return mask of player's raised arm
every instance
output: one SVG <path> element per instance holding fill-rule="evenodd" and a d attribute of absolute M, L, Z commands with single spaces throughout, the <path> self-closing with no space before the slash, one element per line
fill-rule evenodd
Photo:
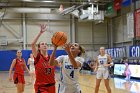
<path fill-rule="evenodd" d="M 40 27 L 40 31 L 33 41 L 31 45 L 32 47 L 32 52 L 35 58 L 37 56 L 37 52 L 38 50 L 36 48 L 36 44 L 39 38 L 42 34 L 43 33 L 46 31 L 46 26 L 48 25 L 41 24 Z"/>
<path fill-rule="evenodd" d="M 71 52 L 70 50 L 71 46 L 71 44 L 69 43 L 67 44 L 66 45 L 65 43 L 64 48 L 67 53 L 69 57 L 70 61 L 74 68 L 78 68 L 78 66 L 76 60 L 74 59 L 75 57 Z"/>
<path fill-rule="evenodd" d="M 51 66 L 57 66 L 58 64 L 57 60 L 55 60 L 56 50 L 57 50 L 57 46 L 54 45 L 54 49 L 51 55 L 49 62 Z"/>

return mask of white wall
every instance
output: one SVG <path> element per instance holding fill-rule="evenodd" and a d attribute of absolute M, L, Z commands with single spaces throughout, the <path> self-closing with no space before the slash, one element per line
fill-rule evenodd
<path fill-rule="evenodd" d="M 39 24 L 42 23 L 48 24 L 48 31 L 44 32 L 42 36 L 40 37 L 38 41 L 45 41 L 49 44 L 53 44 L 51 42 L 51 38 L 55 32 L 60 31 L 62 31 L 66 33 L 67 34 L 67 38 L 68 38 L 67 42 L 70 42 L 70 31 L 69 24 L 70 26 L 69 21 L 53 21 L 45 22 L 39 21 L 41 22 L 33 21 L 28 21 L 27 24 L 27 44 L 29 45 L 28 49 L 30 49 L 30 45 L 33 40 L 39 32 L 40 30 Z"/>
<path fill-rule="evenodd" d="M 113 18 L 113 33 L 114 41 L 113 39 L 114 43 L 114 47 L 116 47 L 127 46 L 132 45 L 132 38 L 130 38 L 128 37 L 127 26 L 127 16 L 126 16 L 128 12 L 131 12 L 130 9 L 131 11 L 130 7 L 126 7 L 121 10 L 122 12 L 120 16 Z"/>
<path fill-rule="evenodd" d="M 19 20 L 13 20 L 15 21 L 11 20 L 6 20 L 2 21 L 2 23 L 0 29 L 0 36 L 6 36 L 7 37 L 8 45 L 10 46 L 5 46 L 2 48 L 7 49 L 17 49 L 17 48 L 21 49 L 22 44 L 20 42 L 21 36 L 22 38 L 22 34 L 21 21 Z"/>
<path fill-rule="evenodd" d="M 52 49 L 51 44 L 51 38 L 54 32 L 55 33 L 57 31 L 63 31 L 67 34 L 68 38 L 68 42 L 70 42 L 72 36 L 71 32 L 75 29 L 69 28 L 72 27 L 70 21 L 71 21 L 70 16 L 63 16 L 56 14 L 34 14 L 30 13 L 32 14 L 25 14 L 25 25 L 27 44 L 27 49 L 31 49 L 31 43 L 40 30 L 39 24 L 43 23 L 48 24 L 48 31 L 47 31 L 42 35 L 38 41 L 46 41 L 49 45 L 49 49 Z M 86 55 L 91 57 L 95 57 L 96 55 L 97 50 L 102 46 L 107 46 L 107 22 L 105 21 L 104 23 L 96 24 L 94 22 L 90 21 L 83 22 L 77 21 L 76 24 L 76 31 L 75 30 L 76 37 L 76 42 L 77 42 L 84 46 L 87 51 Z M 0 28 L 0 35 L 5 35 L 7 36 L 9 40 L 7 41 L 10 42 L 12 43 L 8 43 L 8 45 L 5 49 L 21 49 L 23 48 L 22 43 L 17 39 L 21 39 L 23 38 L 22 31 L 23 30 L 22 25 L 23 24 L 22 21 L 23 21 L 22 14 L 18 14 L 10 13 L 12 14 L 7 14 L 4 16 L 4 20 L 5 26 L 9 25 L 10 27 L 9 29 L 5 29 L 3 25 Z M 10 40 L 11 39 L 16 40 L 12 42 Z M 0 49 L 4 49 L 3 47 L 0 47 Z M 15 36 L 16 35 L 19 37 L 14 36 L 15 33 Z M 13 35 L 12 33 L 15 32 L 14 33 Z M 61 49 L 61 47 L 58 48 Z M 10 28 L 10 32 L 9 30 Z M 71 29 L 72 31 L 70 31 Z"/>
<path fill-rule="evenodd" d="M 84 46 L 86 51 L 85 58 L 95 59 L 99 52 L 98 49 L 99 51 L 99 47 L 103 46 L 105 47 L 109 46 L 107 44 L 107 22 L 105 21 L 104 23 L 96 24 L 94 22 L 88 21 L 81 21 L 77 22 L 76 38 L 76 42 L 80 43 L 83 47 Z"/>

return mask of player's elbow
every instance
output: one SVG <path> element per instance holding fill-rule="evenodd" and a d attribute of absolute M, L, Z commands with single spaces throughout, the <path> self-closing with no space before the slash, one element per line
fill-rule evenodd
<path fill-rule="evenodd" d="M 77 69 L 79 67 L 77 66 L 79 65 L 75 64 L 73 65 L 74 69 Z"/>

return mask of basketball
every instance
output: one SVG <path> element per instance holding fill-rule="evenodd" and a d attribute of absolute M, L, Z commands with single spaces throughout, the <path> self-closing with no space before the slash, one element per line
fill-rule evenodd
<path fill-rule="evenodd" d="M 67 41 L 67 36 L 64 32 L 60 31 L 55 33 L 54 33 L 52 37 L 52 43 L 57 46 L 61 46 L 65 44 Z"/>

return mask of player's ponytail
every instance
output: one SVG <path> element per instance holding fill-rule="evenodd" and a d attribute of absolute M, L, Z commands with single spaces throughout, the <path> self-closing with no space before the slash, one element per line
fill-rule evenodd
<path fill-rule="evenodd" d="M 79 51 L 78 56 L 80 56 L 85 53 L 85 49 L 81 46 L 79 44 L 79 48 L 80 52 Z"/>
<path fill-rule="evenodd" d="M 38 53 L 40 53 L 40 48 L 39 50 L 40 46 L 40 43 L 42 42 L 39 42 L 38 47 Z"/>

